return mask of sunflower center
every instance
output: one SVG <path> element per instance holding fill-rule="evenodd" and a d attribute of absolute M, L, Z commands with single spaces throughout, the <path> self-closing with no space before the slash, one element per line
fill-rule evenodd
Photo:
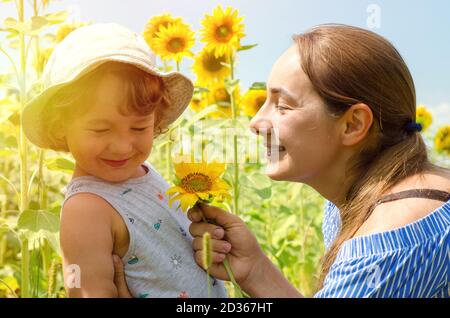
<path fill-rule="evenodd" d="M 202 62 L 203 63 L 203 67 L 208 71 L 212 73 L 220 71 L 224 66 L 220 63 L 225 62 L 225 58 L 223 57 L 215 58 L 213 54 L 206 54 Z"/>
<path fill-rule="evenodd" d="M 232 33 L 228 25 L 222 25 L 217 28 L 215 33 L 216 33 L 217 40 L 225 42 L 228 42 L 232 36 Z"/>
<path fill-rule="evenodd" d="M 197 173 L 191 173 L 184 177 L 181 183 L 181 187 L 187 191 L 189 193 L 204 192 L 210 190 L 212 185 L 211 181 L 209 177 L 203 174 Z"/>
<path fill-rule="evenodd" d="M 183 51 L 184 47 L 184 40 L 181 38 L 172 38 L 168 43 L 168 49 L 169 51 L 177 53 L 178 52 Z"/>
<path fill-rule="evenodd" d="M 214 96 L 215 100 L 219 102 L 231 102 L 230 96 L 225 88 L 220 88 L 216 90 L 215 89 Z"/>

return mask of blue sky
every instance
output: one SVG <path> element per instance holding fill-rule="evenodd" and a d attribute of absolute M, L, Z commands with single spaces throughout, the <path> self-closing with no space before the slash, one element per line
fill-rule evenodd
<path fill-rule="evenodd" d="M 237 75 L 242 81 L 244 87 L 256 81 L 265 81 L 275 60 L 287 48 L 291 45 L 291 36 L 296 33 L 300 33 L 317 24 L 333 22 L 342 23 L 368 28 L 367 19 L 369 15 L 367 9 L 370 4 L 377 4 L 380 9 L 380 27 L 372 30 L 388 38 L 402 54 L 410 68 L 416 84 L 418 102 L 427 105 L 433 112 L 436 124 L 450 124 L 450 1 L 444 0 L 423 1 L 419 0 L 369 0 L 342 0 L 338 1 L 326 0 L 307 1 L 303 0 L 236 0 L 230 1 L 199 0 L 57 0 L 50 5 L 50 11 L 72 7 L 71 21 L 114 22 L 122 24 L 138 32 L 142 31 L 150 16 L 168 12 L 182 17 L 196 30 L 200 30 L 200 21 L 205 13 L 210 13 L 217 4 L 235 7 L 244 18 L 247 37 L 243 40 L 244 44 L 259 44 L 252 51 L 242 52 L 237 67 Z M 14 5 L 10 4 L 0 4 L 0 22 L 10 15 L 14 15 Z M 0 73 L 6 68 L 6 59 L 0 55 Z M 186 62 L 182 66 L 182 71 L 189 72 L 190 63 Z M 195 49 L 199 49 L 202 45 L 197 42 Z"/>

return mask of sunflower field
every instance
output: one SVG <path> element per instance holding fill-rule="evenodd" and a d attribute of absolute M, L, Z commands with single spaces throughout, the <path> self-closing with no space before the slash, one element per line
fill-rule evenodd
<path fill-rule="evenodd" d="M 257 45 L 245 37 L 245 20 L 236 9 L 218 7 L 203 16 L 200 30 L 195 30 L 181 18 L 165 13 L 150 17 L 144 30 L 139 30 L 157 57 L 158 67 L 165 71 L 180 70 L 180 66 L 188 60 L 192 62 L 190 77 L 195 81 L 195 92 L 188 110 L 165 133 L 156 139 L 149 160 L 171 184 L 175 182 L 174 158 L 181 156 L 200 161 L 216 160 L 226 164 L 224 176 L 230 194 L 211 202 L 242 217 L 256 235 L 264 251 L 298 290 L 306 296 L 311 296 L 315 291 L 324 249 L 321 228 L 324 199 L 308 186 L 293 183 L 272 181 L 264 175 L 265 150 L 260 139 L 249 131 L 248 124 L 266 99 L 265 79 L 254 79 L 254 84 L 243 88 L 235 74 L 237 68 L 246 68 L 239 64 L 239 55 L 252 53 L 251 49 Z M 70 182 L 75 163 L 70 154 L 40 149 L 31 144 L 24 136 L 20 123 L 24 104 L 43 89 L 40 80 L 46 62 L 54 47 L 76 28 L 91 23 L 86 21 L 69 22 L 68 11 L 48 12 L 50 0 L 0 0 L 0 7 L 15 6 L 18 15 L 0 21 L 0 58 L 10 65 L 0 71 L 0 297 L 66 297 L 63 281 L 61 255 L 59 245 L 59 219 L 64 187 Z M 419 105 L 416 119 L 424 126 L 422 133 L 430 150 L 432 161 L 442 166 L 450 167 L 450 126 L 439 127 L 432 132 L 432 116 L 425 106 Z M 230 283 L 228 290 L 231 297 L 238 296 Z M 193 51 L 194 44 L 199 42 L 204 46 L 197 52 Z"/>

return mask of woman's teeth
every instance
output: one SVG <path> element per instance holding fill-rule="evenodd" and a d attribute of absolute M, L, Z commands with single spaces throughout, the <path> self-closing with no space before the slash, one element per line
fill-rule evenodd
<path fill-rule="evenodd" d="M 270 146 L 272 147 L 267 147 L 267 155 L 270 156 L 273 154 L 271 153 L 278 151 L 278 153 L 283 152 L 287 149 L 283 146 Z"/>

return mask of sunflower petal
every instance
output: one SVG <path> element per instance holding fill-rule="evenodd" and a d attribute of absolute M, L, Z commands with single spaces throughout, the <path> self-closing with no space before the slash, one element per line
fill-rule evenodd
<path fill-rule="evenodd" d="M 182 198 L 183 194 L 179 194 L 174 196 L 168 201 L 170 202 L 168 202 L 170 207 L 172 207 L 172 203 L 175 201 L 180 200 L 178 199 Z"/>
<path fill-rule="evenodd" d="M 175 193 L 184 193 L 186 192 L 182 187 L 178 186 L 174 186 L 170 188 L 166 191 L 166 194 L 171 195 Z"/>
<path fill-rule="evenodd" d="M 188 212 L 186 211 L 191 207 L 195 205 L 199 198 L 194 194 L 186 194 L 180 199 L 181 203 L 181 207 L 184 212 Z"/>
<path fill-rule="evenodd" d="M 197 193 L 196 193 L 198 197 L 202 200 L 208 200 L 210 195 L 209 193 L 199 192 Z"/>

